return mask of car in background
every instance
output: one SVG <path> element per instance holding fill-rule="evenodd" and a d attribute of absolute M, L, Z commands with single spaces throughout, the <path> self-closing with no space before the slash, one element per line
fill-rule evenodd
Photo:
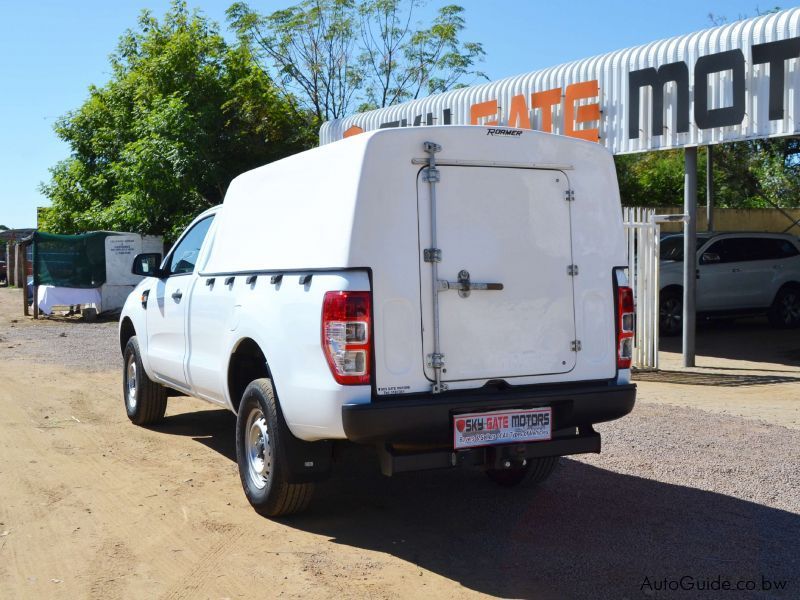
<path fill-rule="evenodd" d="M 781 328 L 795 328 L 800 326 L 800 243 L 796 237 L 788 234 L 731 232 L 727 233 L 698 233 L 696 259 L 697 276 L 696 309 L 700 317 L 725 317 L 729 318 L 765 314 L 773 326 Z M 682 234 L 665 236 L 661 241 L 659 282 L 660 296 L 659 323 L 662 335 L 677 335 L 682 331 L 684 238 Z"/>

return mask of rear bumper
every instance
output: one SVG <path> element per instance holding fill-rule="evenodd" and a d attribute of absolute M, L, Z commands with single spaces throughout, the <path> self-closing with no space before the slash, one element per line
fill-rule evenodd
<path fill-rule="evenodd" d="M 516 408 L 522 409 L 550 406 L 553 411 L 553 433 L 568 428 L 583 427 L 619 418 L 631 412 L 635 403 L 636 384 L 614 385 L 601 383 L 592 385 L 496 390 L 479 390 L 467 392 L 448 392 L 438 395 L 397 396 L 391 399 L 381 398 L 367 404 L 345 404 L 342 408 L 343 427 L 348 440 L 360 443 L 400 444 L 405 443 L 440 444 L 452 444 L 452 417 L 456 414 Z"/>

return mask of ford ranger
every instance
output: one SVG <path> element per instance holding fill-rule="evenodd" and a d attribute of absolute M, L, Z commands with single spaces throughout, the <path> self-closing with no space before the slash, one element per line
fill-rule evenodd
<path fill-rule="evenodd" d="M 374 445 L 383 473 L 464 466 L 478 467 L 501 486 L 543 481 L 561 456 L 600 451 L 600 437 L 592 425 L 624 416 L 633 409 L 636 388 L 630 381 L 634 306 L 624 267 L 627 259 L 615 169 L 611 155 L 598 144 L 533 131 L 466 126 L 428 126 L 365 133 L 266 165 L 233 179 L 222 205 L 198 215 L 167 255 L 139 254 L 132 270 L 146 277 L 129 297 L 120 318 L 124 403 L 131 422 L 149 426 L 164 416 L 168 396 L 189 395 L 226 407 L 237 415 L 235 437 L 240 478 L 248 501 L 260 513 L 274 517 L 299 511 L 309 505 L 314 483 L 329 475 L 336 444 L 353 443 Z"/>

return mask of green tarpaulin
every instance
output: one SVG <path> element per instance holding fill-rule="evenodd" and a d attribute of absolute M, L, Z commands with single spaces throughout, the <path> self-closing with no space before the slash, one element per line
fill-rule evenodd
<path fill-rule="evenodd" d="M 74 288 L 97 288 L 106 282 L 105 239 L 116 233 L 106 232 L 94 232 L 77 235 L 61 235 L 36 232 L 33 236 L 33 285 L 49 285 Z"/>

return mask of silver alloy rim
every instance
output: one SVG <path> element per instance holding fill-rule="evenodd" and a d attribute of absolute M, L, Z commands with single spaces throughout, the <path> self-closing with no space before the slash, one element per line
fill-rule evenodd
<path fill-rule="evenodd" d="M 137 400 L 137 391 L 136 364 L 135 357 L 133 354 L 128 358 L 126 385 L 127 389 L 126 400 L 128 406 L 131 411 L 136 410 Z"/>
<path fill-rule="evenodd" d="M 800 320 L 800 302 L 798 302 L 798 296 L 793 293 L 788 293 L 783 298 L 782 306 L 783 308 L 783 319 L 785 324 L 790 325 Z"/>
<path fill-rule="evenodd" d="M 682 303 L 676 299 L 668 298 L 662 305 L 660 313 L 663 329 L 667 331 L 676 331 L 680 326 L 682 318 Z"/>
<path fill-rule="evenodd" d="M 247 418 L 245 430 L 246 457 L 248 477 L 253 486 L 261 490 L 266 486 L 272 463 L 271 445 L 265 417 L 260 408 L 253 408 Z"/>

